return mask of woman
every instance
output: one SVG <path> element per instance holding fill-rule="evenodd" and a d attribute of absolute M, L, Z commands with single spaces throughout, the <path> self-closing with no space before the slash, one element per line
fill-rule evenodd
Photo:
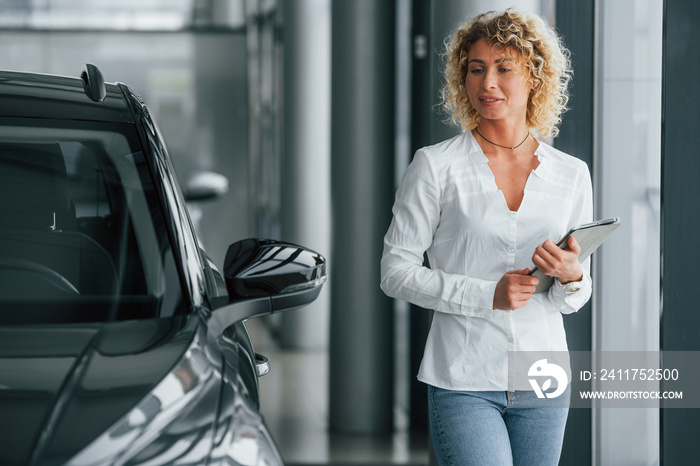
<path fill-rule="evenodd" d="M 570 227 L 592 221 L 592 193 L 590 176 L 586 164 L 549 146 L 535 136 L 555 136 L 567 99 L 567 87 L 571 72 L 568 53 L 554 32 L 539 17 L 508 10 L 500 14 L 488 13 L 477 17 L 459 29 L 447 46 L 446 84 L 443 90 L 444 104 L 464 132 L 444 142 L 418 150 L 397 191 L 392 223 L 385 237 L 381 285 L 386 294 L 435 311 L 418 378 L 428 384 L 431 432 L 440 465 L 558 465 L 568 409 L 569 390 L 559 398 L 539 400 L 533 390 L 515 390 L 509 380 L 509 353 L 538 351 L 567 352 L 562 315 L 578 311 L 588 300 L 592 291 L 588 262 L 578 263 L 579 246 L 572 237 L 567 251 L 554 244 Z M 557 280 L 546 293 L 534 293 L 538 280 L 528 274 L 534 266 Z M 431 267 L 422 265 L 425 252 Z"/>

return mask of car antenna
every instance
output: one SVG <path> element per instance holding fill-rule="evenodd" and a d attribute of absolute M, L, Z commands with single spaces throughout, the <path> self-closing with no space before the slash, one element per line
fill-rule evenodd
<path fill-rule="evenodd" d="M 94 64 L 86 63 L 82 67 L 80 77 L 83 82 L 83 85 L 85 93 L 90 99 L 96 102 L 100 102 L 104 100 L 106 96 L 106 90 L 103 76 L 99 69 Z"/>

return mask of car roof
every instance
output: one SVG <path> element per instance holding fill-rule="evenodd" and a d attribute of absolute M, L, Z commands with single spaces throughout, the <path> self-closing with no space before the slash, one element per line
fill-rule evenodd
<path fill-rule="evenodd" d="M 10 71 L 0 71 L 0 117 L 19 117 L 111 122 L 133 123 L 134 119 L 121 89 L 125 85 L 105 83 L 106 97 L 100 103 L 90 99 L 80 78 L 34 73 Z"/>

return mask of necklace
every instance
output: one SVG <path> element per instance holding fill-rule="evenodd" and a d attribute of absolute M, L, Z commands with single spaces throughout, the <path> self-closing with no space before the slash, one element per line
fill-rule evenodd
<path fill-rule="evenodd" d="M 512 147 L 508 146 L 504 146 L 493 142 L 484 137 L 479 131 L 478 128 L 475 128 L 475 131 L 487 142 L 493 145 L 504 148 L 513 150 L 519 147 L 527 140 L 530 135 L 529 130 L 528 132 L 523 140 L 517 145 Z"/>

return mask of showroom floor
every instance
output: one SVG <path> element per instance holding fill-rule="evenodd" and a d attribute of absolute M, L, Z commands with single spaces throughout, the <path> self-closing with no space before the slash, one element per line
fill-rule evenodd
<path fill-rule="evenodd" d="M 253 320 L 247 323 L 256 350 L 270 359 L 271 372 L 260 379 L 262 412 L 283 456 L 287 466 L 332 465 L 384 466 L 399 465 L 424 466 L 428 464 L 428 435 L 415 435 L 400 430 L 391 435 L 351 435 L 328 432 L 328 353 L 324 350 L 308 350 L 300 351 L 280 350 L 266 332 L 265 326 Z M 397 408 L 395 415 L 400 426 L 407 413 Z"/>

